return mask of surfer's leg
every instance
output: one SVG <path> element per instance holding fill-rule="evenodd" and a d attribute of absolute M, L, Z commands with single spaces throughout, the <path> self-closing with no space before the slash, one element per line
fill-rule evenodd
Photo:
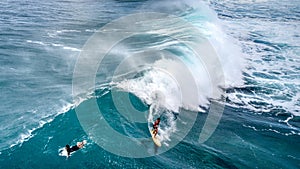
<path fill-rule="evenodd" d="M 67 152 L 67 156 L 69 157 L 71 150 L 69 145 L 66 145 L 65 148 Z"/>
<path fill-rule="evenodd" d="M 67 144 L 65 147 L 66 150 L 68 151 L 70 148 L 71 147 Z"/>

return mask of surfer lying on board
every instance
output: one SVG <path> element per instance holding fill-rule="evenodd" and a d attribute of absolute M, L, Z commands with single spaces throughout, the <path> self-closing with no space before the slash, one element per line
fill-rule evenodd
<path fill-rule="evenodd" d="M 85 143 L 84 142 L 84 141 L 80 142 L 76 142 L 78 143 L 76 145 L 71 147 L 68 145 L 65 146 L 65 147 L 67 151 L 69 157 L 70 153 L 78 150 L 83 147 Z"/>
<path fill-rule="evenodd" d="M 158 131 L 158 126 L 160 122 L 160 118 L 156 118 L 158 119 L 154 122 L 153 127 L 153 131 L 154 137 L 157 135 Z"/>

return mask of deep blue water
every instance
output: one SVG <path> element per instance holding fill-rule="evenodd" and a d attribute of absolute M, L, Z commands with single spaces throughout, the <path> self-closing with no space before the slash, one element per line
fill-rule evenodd
<path fill-rule="evenodd" d="M 0 1 L 0 72 L 1 100 L 0 111 L 0 168 L 300 168 L 300 158 L 300 92 L 300 34 L 300 2 L 291 0 L 279 1 L 266 0 L 216 1 L 121 1 L 104 0 L 100 1 L 23 1 Z M 114 44 L 102 60 L 83 59 L 85 67 L 77 73 L 80 61 L 91 45 L 92 35 L 97 35 L 99 29 L 104 32 L 112 32 L 111 36 L 106 36 L 98 48 L 103 50 L 123 29 L 133 33 Z M 218 63 L 208 64 L 210 59 L 194 53 L 188 44 L 201 44 L 207 38 L 218 56 Z M 216 129 L 203 144 L 198 138 L 206 127 L 207 119 L 218 110 L 222 110 L 223 105 L 224 109 L 220 122 L 216 117 L 215 125 Z M 162 118 L 159 132 L 163 144 L 161 148 L 156 148 L 150 138 L 149 125 L 157 116 Z M 82 140 L 87 140 L 88 144 L 69 158 L 59 155 L 59 150 L 67 144 L 73 145 Z M 140 14 L 144 17 L 156 19 L 139 23 L 136 16 L 129 21 L 105 30 L 101 29 L 123 17 L 134 16 L 129 14 Z M 176 16 L 180 20 L 169 18 L 155 18 L 155 14 L 146 12 L 156 12 Z M 88 83 L 88 76 L 95 74 L 94 88 L 85 90 Z M 79 88 L 74 87 L 76 75 L 85 75 L 79 78 Z M 97 72 L 89 71 L 94 63 L 98 63 Z M 214 95 L 212 91 L 223 91 L 222 95 Z M 120 137 L 115 133 L 108 130 L 105 121 Z M 148 30 L 136 35 L 137 29 Z M 142 152 L 144 157 L 132 158 Z M 113 151 L 123 152 L 123 157 Z M 137 24 L 136 29 L 129 29 Z M 97 114 L 100 109 L 102 117 Z"/>

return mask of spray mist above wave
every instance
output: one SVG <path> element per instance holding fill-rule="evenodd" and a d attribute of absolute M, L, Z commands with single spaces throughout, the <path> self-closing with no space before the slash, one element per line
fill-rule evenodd
<path fill-rule="evenodd" d="M 219 99 L 212 96 L 212 90 L 221 87 L 233 87 L 243 84 L 242 74 L 242 70 L 244 66 L 243 61 L 243 56 L 239 48 L 236 44 L 234 40 L 227 36 L 222 30 L 215 12 L 208 7 L 207 4 L 197 1 L 162 1 L 158 3 L 145 4 L 146 7 L 141 9 L 142 11 L 147 10 L 159 12 L 167 12 L 178 16 L 190 23 L 199 31 L 194 32 L 180 25 L 173 24 L 169 25 L 164 24 L 156 25 L 157 29 L 146 32 L 145 38 L 151 39 L 151 36 L 157 39 L 152 41 L 133 39 L 126 40 L 117 45 L 110 51 L 112 55 L 116 55 L 120 56 L 118 51 L 122 51 L 121 60 L 132 60 L 127 62 L 126 70 L 147 63 L 149 69 L 157 67 L 170 73 L 168 74 L 161 72 L 159 73 L 157 69 L 153 69 L 144 74 L 144 76 L 136 79 L 127 77 L 121 78 L 113 78 L 119 82 L 117 86 L 135 94 L 148 104 L 152 104 L 151 95 L 156 91 L 160 90 L 164 96 L 168 100 L 164 100 L 167 108 L 176 112 L 180 108 L 184 108 L 195 111 L 203 111 L 199 106 L 207 107 L 209 103 L 209 99 Z M 215 67 L 217 64 L 208 65 L 202 60 L 206 57 L 199 56 L 192 50 L 181 42 L 175 38 L 180 38 L 197 43 L 202 43 L 203 38 L 208 39 L 215 51 L 221 64 L 219 68 L 214 68 L 217 72 L 220 68 L 224 73 L 225 83 L 212 84 L 212 82 L 219 82 L 221 77 L 213 77 L 206 71 L 207 67 Z M 187 67 L 191 73 L 195 82 L 199 98 L 195 99 L 179 100 L 183 98 L 179 94 L 180 86 L 176 88 L 176 85 L 172 85 L 172 80 L 166 83 L 167 76 L 174 75 L 174 79 L 180 79 L 188 84 L 183 84 L 187 87 L 191 79 L 184 79 L 185 75 L 181 71 L 183 67 Z M 142 51 L 155 50 L 161 52 L 150 54 Z M 168 34 L 172 36 L 169 37 L 159 36 Z M 176 91 L 171 93 L 167 90 Z M 118 76 L 117 74 L 109 76 Z M 213 80 L 210 78 L 216 78 Z"/>

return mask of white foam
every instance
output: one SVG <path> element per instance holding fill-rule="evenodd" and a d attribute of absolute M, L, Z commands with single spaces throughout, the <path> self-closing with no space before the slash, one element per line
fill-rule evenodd
<path fill-rule="evenodd" d="M 80 53 L 81 49 L 76 49 L 78 48 L 64 46 L 63 49 L 74 51 L 79 51 Z"/>
<path fill-rule="evenodd" d="M 79 30 L 72 30 L 64 29 L 62 30 L 57 30 L 56 32 L 60 34 L 61 33 L 75 32 L 82 32 Z"/>
<path fill-rule="evenodd" d="M 134 79 L 126 80 L 116 83 L 116 87 L 132 93 L 149 105 L 159 102 L 159 104 L 166 108 L 175 112 L 178 112 L 180 108 L 184 108 L 195 111 L 201 111 L 198 105 L 207 105 L 208 103 L 207 97 L 210 92 L 204 93 L 197 98 L 193 97 L 200 89 L 196 87 L 191 86 L 191 79 L 187 79 L 188 77 L 183 73 L 183 69 L 181 64 L 173 60 L 165 59 L 158 61 L 154 64 L 161 69 L 153 69 L 144 73 L 142 77 Z M 205 89 L 202 88 L 201 91 L 209 91 L 209 84 L 205 84 L 203 80 L 201 84 Z"/>
<path fill-rule="evenodd" d="M 29 43 L 37 44 L 45 46 L 48 44 L 45 43 L 40 41 L 36 41 L 29 40 L 25 41 Z"/>
<path fill-rule="evenodd" d="M 23 142 L 27 141 L 34 136 L 32 133 L 34 131 L 39 128 L 41 127 L 36 127 L 38 128 L 34 128 L 30 130 L 29 130 L 25 133 L 20 134 L 18 140 L 14 143 L 10 145 L 10 148 L 15 147 L 13 146 L 19 145 L 21 146 Z"/>
<path fill-rule="evenodd" d="M 52 46 L 58 47 L 62 47 L 64 45 L 60 44 L 52 43 Z"/>
<path fill-rule="evenodd" d="M 50 123 L 59 115 L 68 111 L 75 106 L 73 105 L 75 104 L 65 104 L 67 105 L 63 106 L 61 110 L 56 113 L 58 114 L 54 115 L 49 115 L 42 118 L 40 119 L 43 119 L 38 122 L 38 126 L 28 130 L 25 132 L 20 134 L 16 141 L 12 145 L 11 143 L 10 148 L 18 145 L 20 146 L 25 142 L 31 139 L 34 135 L 32 133 L 38 129 L 42 128 L 45 124 Z"/>
<path fill-rule="evenodd" d="M 286 136 L 296 135 L 300 135 L 300 133 L 297 133 L 294 131 L 293 130 L 287 133 L 283 132 L 281 132 L 277 130 L 270 128 L 257 129 L 256 127 L 248 125 L 243 124 L 243 127 L 250 128 L 257 132 L 272 132 Z"/>
<path fill-rule="evenodd" d="M 69 50 L 77 52 L 79 52 L 82 50 L 77 48 L 76 48 L 63 45 L 64 44 L 50 43 L 49 43 L 38 41 L 27 40 L 26 42 L 30 43 L 37 44 L 44 46 L 51 46 L 58 47 L 62 47 L 62 49 Z"/>

